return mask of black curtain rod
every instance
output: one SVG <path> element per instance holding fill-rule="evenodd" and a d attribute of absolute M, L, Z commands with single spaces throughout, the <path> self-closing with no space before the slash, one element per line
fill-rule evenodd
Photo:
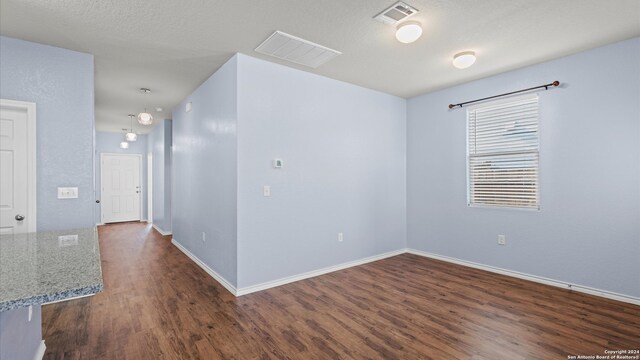
<path fill-rule="evenodd" d="M 515 91 L 502 94 L 469 101 L 456 104 L 449 104 L 448 106 L 450 110 L 456 107 L 462 107 L 468 104 L 496 98 L 510 95 L 529 91 L 543 88 L 547 91 L 549 87 L 556 87 L 560 85 L 560 82 L 556 80 L 551 83 L 534 87 L 529 88 Z"/>

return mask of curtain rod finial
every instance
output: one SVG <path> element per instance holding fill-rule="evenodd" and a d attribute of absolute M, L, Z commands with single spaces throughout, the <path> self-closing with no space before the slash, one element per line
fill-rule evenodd
<path fill-rule="evenodd" d="M 557 81 L 555 81 L 551 84 L 554 84 L 552 85 L 556 87 L 560 85 L 560 82 L 556 80 Z"/>
<path fill-rule="evenodd" d="M 449 109 L 452 109 L 456 106 L 454 104 L 450 104 L 448 105 Z"/>

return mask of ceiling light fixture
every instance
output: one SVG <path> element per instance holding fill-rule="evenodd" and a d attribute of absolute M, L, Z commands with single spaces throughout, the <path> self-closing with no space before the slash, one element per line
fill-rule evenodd
<path fill-rule="evenodd" d="M 126 133 L 125 137 L 126 141 L 136 141 L 137 139 L 137 134 L 133 132 L 132 128 L 133 118 L 136 115 L 130 114 L 129 113 L 130 123 L 130 128 L 129 132 Z"/>
<path fill-rule="evenodd" d="M 161 107 L 157 107 L 154 109 L 158 112 L 162 112 L 163 110 L 163 108 Z"/>
<path fill-rule="evenodd" d="M 146 112 L 146 108 L 145 111 L 140 113 L 137 118 L 140 125 L 151 125 L 153 122 L 153 117 L 150 113 Z"/>
<path fill-rule="evenodd" d="M 397 26 L 396 36 L 397 40 L 403 43 L 411 43 L 417 40 L 421 36 L 423 31 L 420 23 L 416 21 L 408 21 L 401 24 Z"/>
<path fill-rule="evenodd" d="M 463 69 L 467 68 L 471 66 L 475 63 L 476 59 L 476 56 L 474 51 L 465 51 L 454 55 L 453 60 L 453 66 L 459 69 Z"/>
<path fill-rule="evenodd" d="M 149 113 L 147 112 L 146 107 L 144 111 L 144 112 L 139 113 L 137 117 L 138 121 L 139 124 L 147 126 L 147 125 L 151 125 L 153 122 L 153 116 Z M 151 90 L 148 88 L 139 88 L 140 92 L 147 94 L 151 93 Z"/>
<path fill-rule="evenodd" d="M 123 142 L 120 142 L 120 148 L 123 149 L 128 149 L 129 147 L 129 142 L 125 141 L 121 141 Z"/>

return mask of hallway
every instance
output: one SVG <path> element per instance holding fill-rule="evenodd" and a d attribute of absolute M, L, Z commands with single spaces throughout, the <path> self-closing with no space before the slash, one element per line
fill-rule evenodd
<path fill-rule="evenodd" d="M 43 332 L 47 348 L 45 359 L 256 359 L 285 358 L 302 359 L 355 358 L 418 359 L 567 359 L 566 349 L 572 349 L 572 354 L 599 353 L 604 349 L 636 349 L 640 325 L 639 307 L 406 254 L 237 298 L 233 296 L 172 245 L 169 237 L 163 237 L 145 223 L 124 223 L 99 227 L 105 291 L 92 297 L 43 306 Z"/>

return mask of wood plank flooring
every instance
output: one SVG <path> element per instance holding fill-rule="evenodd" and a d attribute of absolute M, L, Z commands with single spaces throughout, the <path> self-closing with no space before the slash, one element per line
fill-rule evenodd
<path fill-rule="evenodd" d="M 640 349 L 640 307 L 406 254 L 237 298 L 228 292 L 148 225 L 137 222 L 99 227 L 105 291 L 93 297 L 43 306 L 43 334 L 47 348 L 45 359 L 506 359 L 567 359 L 568 355 L 602 355 L 604 350 Z"/>

